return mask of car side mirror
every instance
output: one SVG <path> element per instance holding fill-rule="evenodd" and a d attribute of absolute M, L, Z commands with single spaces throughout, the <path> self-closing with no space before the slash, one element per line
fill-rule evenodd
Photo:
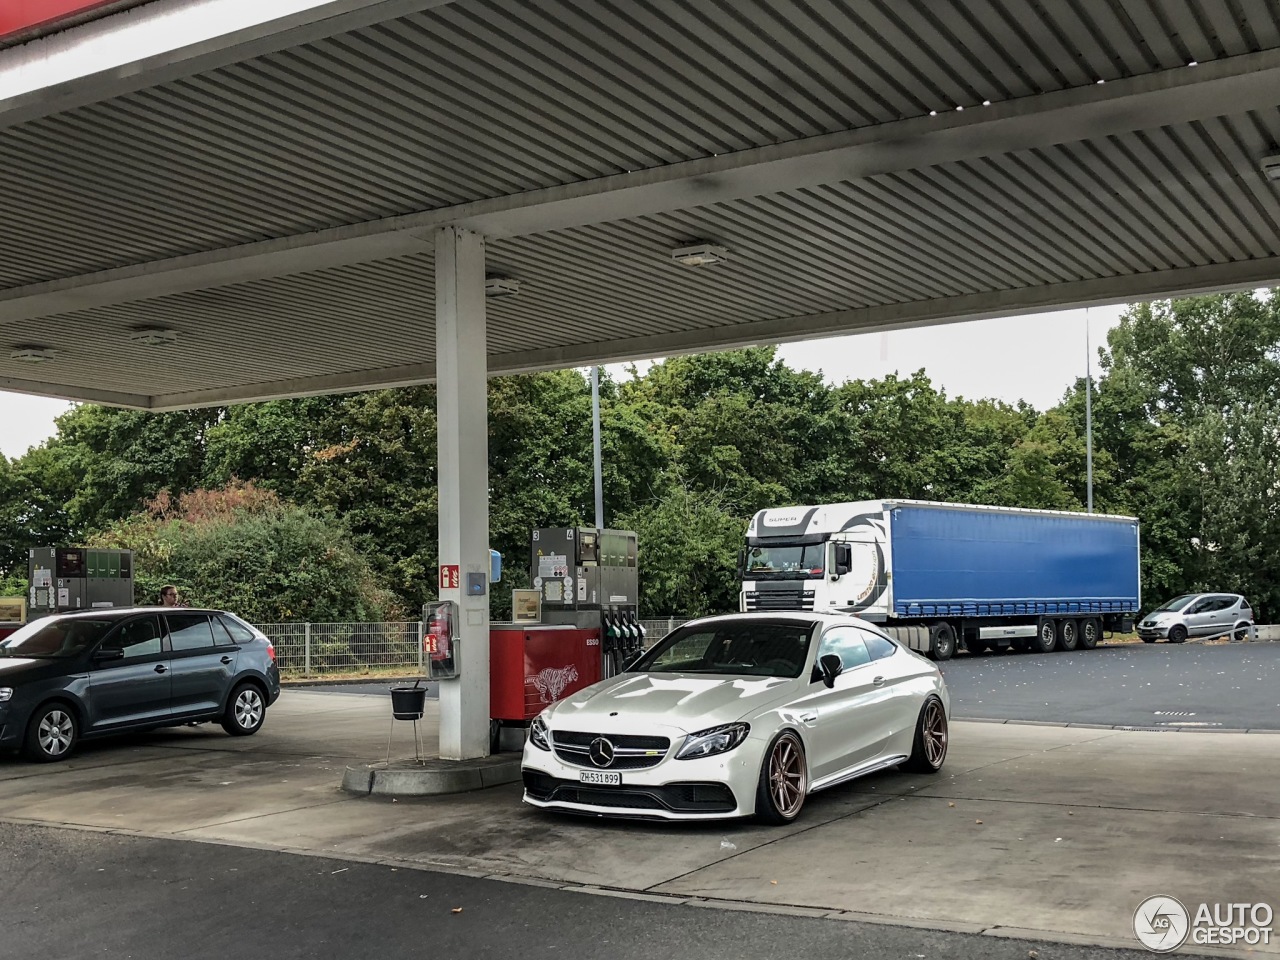
<path fill-rule="evenodd" d="M 819 668 L 823 682 L 829 688 L 833 687 L 836 679 L 843 671 L 843 663 L 841 657 L 836 654 L 827 654 L 820 657 Z"/>
<path fill-rule="evenodd" d="M 116 648 L 100 648 L 94 652 L 92 659 L 94 663 L 105 663 L 124 659 L 124 650 Z"/>

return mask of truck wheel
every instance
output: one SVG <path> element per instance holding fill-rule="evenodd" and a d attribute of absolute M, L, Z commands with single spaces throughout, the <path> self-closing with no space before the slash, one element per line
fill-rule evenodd
<path fill-rule="evenodd" d="M 929 655 L 931 659 L 942 661 L 948 660 L 954 655 L 956 648 L 956 640 L 954 631 L 949 623 L 943 622 L 937 622 L 930 625 L 930 638 Z"/>
<path fill-rule="evenodd" d="M 1038 633 L 1032 645 L 1033 652 L 1040 653 L 1046 653 L 1051 651 L 1055 648 L 1057 640 L 1057 625 L 1053 619 L 1041 619 L 1038 629 Z"/>
<path fill-rule="evenodd" d="M 1078 644 L 1078 630 L 1076 620 L 1061 620 L 1058 624 L 1058 634 L 1057 649 L 1064 651 L 1074 651 Z"/>
<path fill-rule="evenodd" d="M 1084 649 L 1095 649 L 1101 637 L 1101 628 L 1099 622 L 1095 619 L 1090 618 L 1080 622 L 1079 629 L 1079 648 Z"/>

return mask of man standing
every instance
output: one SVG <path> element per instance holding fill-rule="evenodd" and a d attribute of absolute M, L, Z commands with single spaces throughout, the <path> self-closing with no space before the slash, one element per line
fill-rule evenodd
<path fill-rule="evenodd" d="M 172 585 L 165 585 L 160 590 L 161 605 L 167 607 L 175 607 L 180 606 L 176 587 Z"/>

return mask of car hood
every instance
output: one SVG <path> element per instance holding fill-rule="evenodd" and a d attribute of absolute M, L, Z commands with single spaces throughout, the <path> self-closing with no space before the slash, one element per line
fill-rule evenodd
<path fill-rule="evenodd" d="M 51 672 L 50 668 L 54 661 L 28 658 L 18 658 L 0 657 L 0 681 L 24 679 L 28 679 Z"/>
<path fill-rule="evenodd" d="M 795 681 L 790 679 L 730 676 L 708 676 L 699 674 L 628 673 L 593 684 L 557 703 L 548 717 L 555 729 L 601 732 L 633 733 L 660 727 L 687 733 L 738 720 L 760 711 L 784 695 Z"/>

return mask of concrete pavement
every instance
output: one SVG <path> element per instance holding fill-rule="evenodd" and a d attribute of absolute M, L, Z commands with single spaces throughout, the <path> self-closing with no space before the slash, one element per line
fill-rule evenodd
<path fill-rule="evenodd" d="M 1009 936 L 1133 947 L 1132 912 L 1143 898 L 1164 893 L 1192 903 L 1267 901 L 1280 908 L 1280 793 L 1280 737 L 1265 734 L 1151 733 L 956 722 L 948 764 L 937 778 L 886 773 L 814 796 L 797 823 L 782 829 L 745 824 L 677 825 L 601 821 L 551 816 L 521 805 L 518 786 L 412 802 L 348 798 L 337 789 L 343 768 L 351 759 L 370 759 L 384 750 L 389 722 L 384 699 L 290 691 L 272 708 L 265 729 L 255 738 L 229 739 L 216 727 L 185 728 L 95 747 L 54 768 L 0 760 L 0 808 L 4 819 L 261 847 L 573 887 L 632 891 L 673 903 L 788 912 Z M 400 756 L 413 751 L 406 724 L 397 732 Z M 434 704 L 423 734 L 434 743 Z M 1249 955 L 1280 954 L 1275 943 Z"/>

